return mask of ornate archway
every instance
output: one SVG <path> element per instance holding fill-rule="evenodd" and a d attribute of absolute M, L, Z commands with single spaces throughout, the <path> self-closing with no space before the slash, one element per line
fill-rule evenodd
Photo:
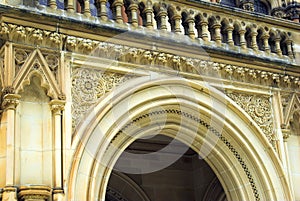
<path fill-rule="evenodd" d="M 159 129 L 161 134 L 169 136 L 181 141 L 189 146 L 205 159 L 217 176 L 225 191 L 228 200 L 291 200 L 286 180 L 281 166 L 273 149 L 254 121 L 231 100 L 219 91 L 201 82 L 195 82 L 177 78 L 159 78 L 154 80 L 141 78 L 129 81 L 127 85 L 120 87 L 100 101 L 98 105 L 90 113 L 77 129 L 73 139 L 73 147 L 75 152 L 68 185 L 68 200 L 104 200 L 108 180 L 115 163 L 123 151 L 137 138 L 149 136 L 155 130 Z M 267 161 L 273 164 L 263 164 Z"/>

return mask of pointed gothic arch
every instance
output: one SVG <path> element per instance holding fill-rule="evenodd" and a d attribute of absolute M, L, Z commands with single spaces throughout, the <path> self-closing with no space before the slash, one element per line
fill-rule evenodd
<path fill-rule="evenodd" d="M 221 92 L 201 82 L 195 82 L 177 78 L 170 78 L 146 79 L 142 77 L 130 81 L 104 97 L 81 123 L 77 128 L 73 136 L 72 146 L 75 151 L 68 184 L 67 200 L 104 200 L 109 177 L 116 161 L 123 151 L 137 138 L 149 136 L 155 130 L 160 129 L 162 134 L 178 139 L 188 145 L 206 160 L 217 176 L 224 189 L 228 200 L 291 200 L 289 188 L 278 158 L 268 141 L 254 121 L 238 106 Z"/>

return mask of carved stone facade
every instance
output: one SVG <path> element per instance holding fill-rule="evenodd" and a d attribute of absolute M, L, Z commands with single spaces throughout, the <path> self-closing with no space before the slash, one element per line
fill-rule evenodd
<path fill-rule="evenodd" d="M 0 187 L 0 201 L 59 201 L 92 200 L 123 201 L 140 200 L 144 201 L 177 200 L 230 200 L 300 200 L 300 193 L 296 190 L 300 183 L 299 170 L 300 162 L 294 158 L 300 158 L 300 63 L 299 16 L 297 3 L 274 1 L 247 0 L 243 1 L 159 1 L 155 0 L 137 1 L 118 0 L 80 1 L 67 0 L 63 3 L 57 0 L 24 2 L 8 0 L 0 3 Z M 170 171 L 155 174 L 142 172 L 139 165 L 149 168 L 164 160 L 151 154 L 162 151 L 167 155 L 181 155 L 180 162 L 170 167 Z M 114 169 L 122 155 L 132 153 L 126 163 L 135 174 L 124 172 L 116 174 Z M 144 154 L 152 156 L 150 161 L 132 162 Z M 178 140 L 181 144 L 170 149 L 171 139 Z M 204 159 L 196 169 L 194 159 Z M 189 147 L 184 153 L 179 153 L 181 146 Z M 263 14 L 254 14 L 259 10 L 267 11 Z M 235 8 L 222 5 L 233 4 Z M 211 177 L 205 176 L 207 171 Z"/>

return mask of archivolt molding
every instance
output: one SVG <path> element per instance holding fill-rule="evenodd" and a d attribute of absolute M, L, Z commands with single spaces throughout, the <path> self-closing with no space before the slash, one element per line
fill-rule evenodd
<path fill-rule="evenodd" d="M 159 110 L 147 113 L 144 114 L 134 119 L 123 127 L 120 130 L 111 141 L 110 144 L 114 144 L 114 141 L 118 141 L 118 139 L 123 139 L 127 137 L 129 132 L 126 132 L 127 129 L 130 129 L 130 127 L 136 124 L 146 118 L 159 118 L 158 116 L 167 114 L 178 115 L 181 117 L 187 118 L 203 126 L 220 140 L 221 140 L 228 149 L 234 156 L 237 160 L 243 169 L 246 176 L 247 177 L 250 184 L 256 201 L 262 200 L 259 194 L 259 191 L 256 185 L 256 183 L 245 161 L 241 155 L 227 138 L 215 128 L 204 120 L 187 112 L 175 109 L 166 109 L 164 110 Z"/>
<path fill-rule="evenodd" d="M 227 174 L 218 175 L 228 191 L 233 187 L 239 191 L 229 195 L 233 198 L 241 200 L 253 199 L 290 199 L 290 195 L 285 177 L 278 158 L 273 150 L 254 121 L 231 100 L 216 90 L 210 92 L 201 84 L 175 78 L 147 81 L 139 77 L 130 81 L 121 89 L 117 87 L 114 96 L 107 95 L 95 106 L 93 112 L 86 116 L 87 123 L 81 124 L 76 130 L 73 138 L 72 147 L 75 151 L 70 180 L 70 185 L 68 191 L 68 198 L 72 200 L 73 196 L 85 199 L 103 198 L 111 170 L 120 153 L 135 140 L 131 136 L 142 137 L 157 131 L 157 127 L 161 128 L 161 123 L 166 123 L 164 117 L 168 117 L 170 130 L 163 134 L 173 136 L 177 129 L 185 133 L 181 140 L 195 139 L 191 145 L 198 153 L 202 153 L 200 149 L 201 145 L 204 141 L 213 147 L 212 160 L 216 160 L 215 167 L 216 172 L 230 170 Z M 213 104 L 209 101 L 213 96 L 217 101 L 217 109 L 225 103 L 226 112 L 218 111 L 211 111 Z M 263 161 L 272 156 L 274 164 L 267 169 Z M 210 137 L 205 136 L 206 131 L 219 140 L 212 146 Z M 174 93 L 164 90 L 167 86 L 179 90 Z M 83 194 L 77 192 L 76 188 L 85 189 Z M 217 118 L 215 124 L 210 121 L 212 117 Z M 219 128 L 221 123 L 225 120 L 225 127 Z M 190 123 L 180 126 L 182 120 Z M 196 97 L 187 95 L 192 91 Z M 124 103 L 129 107 L 124 111 Z M 279 191 L 269 190 L 277 187 Z M 186 81 L 191 88 L 185 87 Z M 90 175 L 81 174 L 88 171 Z M 95 145 L 95 139 L 100 140 Z M 209 164 L 214 166 L 214 161 Z M 126 104 L 128 100 L 132 104 Z M 153 124 L 149 124 L 149 118 Z M 243 187 L 245 183 L 250 184 Z M 141 131 L 141 127 L 146 129 Z"/>
<path fill-rule="evenodd" d="M 82 118 L 91 107 L 96 104 L 99 100 L 104 94 L 113 90 L 114 88 L 130 79 L 132 79 L 134 76 L 119 73 L 109 72 L 81 67 L 82 68 L 77 68 L 73 69 L 71 74 L 72 86 L 71 93 L 72 91 L 72 123 L 73 129 L 79 123 Z"/>
<path fill-rule="evenodd" d="M 239 93 L 233 92 L 235 93 L 227 93 L 228 98 L 229 97 L 241 107 L 246 113 L 250 115 L 250 116 L 257 124 L 261 129 L 266 136 L 269 141 L 275 149 L 275 136 L 273 130 L 273 125 L 272 110 L 270 101 L 270 97 L 261 95 L 256 95 Z"/>
<path fill-rule="evenodd" d="M 206 60 L 175 55 L 170 53 L 153 50 L 148 50 L 121 45 L 78 37 L 45 30 L 2 22 L 0 28 L 0 35 L 4 38 L 14 41 L 28 42 L 35 45 L 60 48 L 61 49 L 66 48 L 68 51 L 86 54 L 98 57 L 102 57 L 119 61 L 162 68 L 170 69 L 181 72 L 222 78 L 249 83 L 262 84 L 272 86 L 275 84 L 278 86 L 299 88 L 300 84 L 300 77 L 284 72 L 273 71 L 270 69 L 266 70 L 256 69 L 255 68 L 228 64 Z"/>

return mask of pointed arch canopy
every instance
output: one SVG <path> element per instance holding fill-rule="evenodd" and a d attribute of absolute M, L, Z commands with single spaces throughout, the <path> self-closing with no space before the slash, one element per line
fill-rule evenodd
<path fill-rule="evenodd" d="M 277 156 L 273 149 L 260 129 L 252 119 L 236 104 L 223 93 L 202 81 L 193 81 L 180 78 L 160 77 L 153 78 L 149 77 L 142 77 L 131 80 L 105 96 L 99 102 L 89 113 L 77 128 L 73 137 L 72 147 L 75 151 L 69 177 L 67 193 L 68 200 L 105 200 L 106 189 L 111 172 L 118 158 L 133 141 L 138 138 L 151 136 L 155 133 L 169 136 L 181 141 L 193 149 L 208 163 L 215 173 L 223 186 L 228 200 L 292 200 L 286 178 Z"/>

